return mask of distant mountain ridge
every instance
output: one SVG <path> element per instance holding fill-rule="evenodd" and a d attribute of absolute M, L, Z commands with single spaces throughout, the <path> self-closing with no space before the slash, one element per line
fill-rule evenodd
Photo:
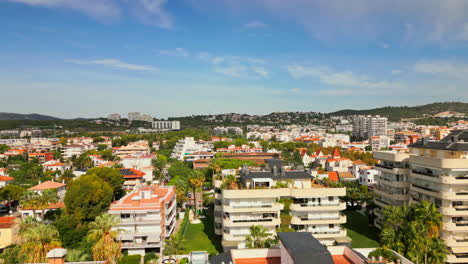
<path fill-rule="evenodd" d="M 0 112 L 0 120 L 61 120 L 61 119 L 56 117 L 34 113 L 30 114 L 22 114 L 14 113 Z"/>
<path fill-rule="evenodd" d="M 358 110 L 346 109 L 333 112 L 328 115 L 335 116 L 365 115 L 379 115 L 388 117 L 391 120 L 399 120 L 403 118 L 415 118 L 422 117 L 425 115 L 433 115 L 441 112 L 448 111 L 453 111 L 468 114 L 468 103 L 460 102 L 438 102 L 429 104 L 417 106 L 400 106 L 396 107 L 392 106 L 363 110 Z"/>

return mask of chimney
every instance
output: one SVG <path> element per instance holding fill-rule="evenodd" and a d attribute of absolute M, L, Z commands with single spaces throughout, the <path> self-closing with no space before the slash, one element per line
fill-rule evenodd
<path fill-rule="evenodd" d="M 65 262 L 65 257 L 67 253 L 67 250 L 63 248 L 55 248 L 47 253 L 48 263 L 49 264 L 64 264 Z"/>

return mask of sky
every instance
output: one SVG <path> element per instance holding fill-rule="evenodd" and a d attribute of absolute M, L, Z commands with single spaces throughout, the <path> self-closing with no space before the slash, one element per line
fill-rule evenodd
<path fill-rule="evenodd" d="M 235 113 L 264 114 L 277 111 L 313 111 L 328 112 L 343 109 L 366 109 L 384 106 L 416 105 L 444 101 L 468 101 L 468 1 L 464 0 L 326 0 L 43 0 L 0 0 L 0 112 L 39 113 L 65 118 L 106 116 L 115 112 L 126 116 L 128 112 L 138 111 L 160 118 L 198 114 Z"/>

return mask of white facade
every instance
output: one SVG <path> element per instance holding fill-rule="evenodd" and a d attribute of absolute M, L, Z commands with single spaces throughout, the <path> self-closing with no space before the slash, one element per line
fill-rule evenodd
<path fill-rule="evenodd" d="M 140 112 L 129 112 L 128 115 L 128 119 L 129 121 L 133 121 L 137 120 L 135 121 L 141 120 L 141 117 Z"/>
<path fill-rule="evenodd" d="M 387 118 L 378 116 L 353 116 L 353 130 L 352 135 L 358 138 L 363 138 L 368 139 L 375 136 L 387 136 Z"/>
<path fill-rule="evenodd" d="M 154 167 L 152 165 L 152 160 L 156 157 L 153 155 L 145 155 L 141 156 L 127 156 L 123 157 L 122 162 L 123 167 L 126 168 L 132 168 L 140 171 L 145 173 L 145 176 L 143 177 L 144 181 L 149 182 L 153 181 L 153 171 Z"/>
<path fill-rule="evenodd" d="M 184 160 L 185 156 L 192 153 L 197 152 L 211 152 L 213 148 L 212 144 L 210 143 L 199 141 L 195 141 L 193 137 L 186 137 L 186 138 L 178 141 L 175 146 L 171 155 L 171 158 L 175 158 L 180 160 Z"/>
<path fill-rule="evenodd" d="M 360 170 L 359 171 L 359 183 L 362 185 L 371 186 L 376 184 L 376 176 L 379 176 L 381 172 L 372 168 L 365 168 Z"/>
<path fill-rule="evenodd" d="M 153 121 L 152 124 L 152 128 L 158 130 L 180 130 L 180 121 Z"/>

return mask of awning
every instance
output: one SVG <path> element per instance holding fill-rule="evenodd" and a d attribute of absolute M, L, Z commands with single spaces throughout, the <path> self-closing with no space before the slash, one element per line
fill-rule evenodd
<path fill-rule="evenodd" d="M 160 237 L 155 235 L 149 235 L 147 238 L 146 242 L 151 243 L 155 243 L 160 242 Z"/>

